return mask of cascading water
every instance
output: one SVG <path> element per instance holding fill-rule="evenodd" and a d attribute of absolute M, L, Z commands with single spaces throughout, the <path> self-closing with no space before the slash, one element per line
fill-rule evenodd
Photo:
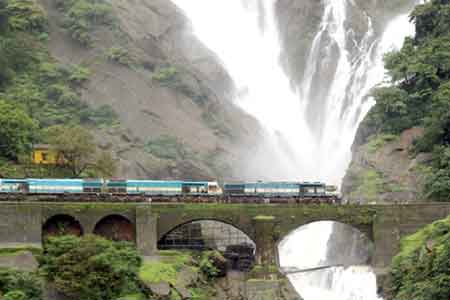
<path fill-rule="evenodd" d="M 345 224 L 324 221 L 306 225 L 293 232 L 281 242 L 278 248 L 281 268 L 290 273 L 288 277 L 301 296 L 306 300 L 379 300 L 377 293 L 376 277 L 369 266 L 364 266 L 370 260 L 370 241 L 358 231 Z M 323 269 L 310 270 L 318 267 L 327 267 Z M 305 272 L 301 270 L 309 270 Z"/>
<path fill-rule="evenodd" d="M 253 158 L 260 169 L 252 170 L 254 179 L 320 180 L 339 185 L 350 159 L 350 149 L 359 123 L 373 104 L 366 96 L 369 90 L 384 79 L 384 71 L 382 61 L 383 53 L 401 45 L 404 37 L 414 32 L 405 15 L 392 21 L 381 38 L 375 32 L 372 18 L 364 11 L 368 29 L 360 40 L 355 37 L 354 31 L 347 22 L 347 11 L 355 5 L 353 0 L 323 0 L 324 13 L 317 33 L 312 43 L 302 82 L 294 90 L 280 63 L 281 47 L 274 7 L 276 0 L 211 0 L 205 1 L 183 0 L 172 0 L 176 5 L 183 9 L 192 22 L 195 33 L 207 46 L 217 54 L 236 83 L 238 90 L 235 102 L 258 120 L 268 130 L 264 149 L 254 154 Z M 328 76 L 332 80 L 323 80 L 323 73 L 330 72 L 329 63 L 334 66 Z"/>
<path fill-rule="evenodd" d="M 262 151 L 256 152 L 253 158 L 260 169 L 254 169 L 255 178 L 301 180 L 319 180 L 339 185 L 350 159 L 350 150 L 358 125 L 374 103 L 367 95 L 371 88 L 382 82 L 385 76 L 382 58 L 384 53 L 401 46 L 405 36 L 413 34 L 414 28 L 409 22 L 406 14 L 391 20 L 385 27 L 384 33 L 376 32 L 375 21 L 368 12 L 362 12 L 366 21 L 367 28 L 360 38 L 356 38 L 355 31 L 348 20 L 348 11 L 356 7 L 355 0 L 323 0 L 323 15 L 317 32 L 312 42 L 302 80 L 292 88 L 291 81 L 279 63 L 282 51 L 274 8 L 276 0 L 171 0 L 191 18 L 195 34 L 220 58 L 236 84 L 238 91 L 235 102 L 261 122 L 267 131 L 267 138 Z M 377 300 L 375 276 L 367 266 L 329 269 L 289 276 L 296 288 L 306 300 Z M 280 260 L 288 261 L 285 266 L 298 266 L 297 238 L 292 238 L 293 244 L 286 243 L 280 250 Z M 302 255 L 311 261 L 324 262 L 329 249 L 325 244 Z M 328 241 L 333 230 L 319 229 L 312 230 L 311 240 L 316 240 L 320 233 Z"/>

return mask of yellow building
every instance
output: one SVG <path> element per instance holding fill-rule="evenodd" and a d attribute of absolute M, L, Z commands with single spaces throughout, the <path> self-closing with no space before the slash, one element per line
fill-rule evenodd
<path fill-rule="evenodd" d="M 49 145 L 43 144 L 37 144 L 33 146 L 33 151 L 32 160 L 34 164 L 40 164 L 53 165 L 60 164 L 62 161 L 60 153 L 56 150 L 51 148 Z"/>

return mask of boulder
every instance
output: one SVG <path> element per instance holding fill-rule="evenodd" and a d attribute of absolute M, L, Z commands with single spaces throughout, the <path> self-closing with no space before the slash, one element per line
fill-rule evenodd
<path fill-rule="evenodd" d="M 155 283 L 145 283 L 145 285 L 151 292 L 151 293 L 164 299 L 170 296 L 171 290 L 169 283 L 165 282 L 161 281 L 163 282 Z"/>
<path fill-rule="evenodd" d="M 181 297 L 182 300 L 189 299 L 193 298 L 192 297 L 192 295 L 189 290 L 185 287 L 181 285 L 178 284 L 174 286 L 174 289 L 178 292 Z"/>

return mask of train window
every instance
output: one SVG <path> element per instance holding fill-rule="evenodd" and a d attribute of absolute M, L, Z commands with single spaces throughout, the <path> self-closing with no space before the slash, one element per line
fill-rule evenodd
<path fill-rule="evenodd" d="M 316 189 L 317 193 L 322 194 L 326 193 L 325 192 L 325 188 L 323 187 L 319 187 Z"/>
<path fill-rule="evenodd" d="M 44 161 L 44 162 L 48 160 L 48 155 L 49 154 L 45 153 L 40 154 L 42 155 L 42 161 Z"/>
<path fill-rule="evenodd" d="M 306 193 L 314 194 L 315 192 L 315 188 L 313 187 L 306 187 L 305 190 Z"/>

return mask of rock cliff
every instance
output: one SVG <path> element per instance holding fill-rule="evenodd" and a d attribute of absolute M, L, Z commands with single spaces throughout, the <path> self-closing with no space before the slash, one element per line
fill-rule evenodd
<path fill-rule="evenodd" d="M 40 0 L 49 17 L 49 46 L 52 56 L 58 61 L 64 63 L 77 63 L 89 68 L 92 74 L 89 82 L 82 91 L 82 99 L 93 106 L 110 105 L 117 114 L 120 122 L 119 126 L 95 131 L 97 141 L 101 148 L 112 150 L 119 162 L 119 177 L 185 178 L 200 178 L 233 177 L 232 171 L 241 156 L 241 149 L 245 149 L 258 134 L 259 128 L 256 122 L 232 104 L 233 83 L 215 55 L 196 39 L 188 21 L 177 7 L 167 0 L 114 0 L 106 2 L 112 7 L 114 22 L 111 26 L 97 26 L 91 31 L 92 41 L 90 48 L 79 44 L 65 27 L 66 16 L 57 6 L 57 0 Z"/>
<path fill-rule="evenodd" d="M 389 135 L 375 135 L 366 136 L 371 131 L 362 124 L 352 149 L 353 158 L 342 184 L 342 192 L 344 200 L 351 203 L 391 203 L 406 202 L 410 203 L 422 201 L 423 181 L 423 170 L 424 166 L 431 158 L 429 154 L 421 153 L 417 155 L 413 155 L 411 151 L 415 141 L 423 135 L 423 128 L 414 128 L 406 130 L 399 136 Z"/>

